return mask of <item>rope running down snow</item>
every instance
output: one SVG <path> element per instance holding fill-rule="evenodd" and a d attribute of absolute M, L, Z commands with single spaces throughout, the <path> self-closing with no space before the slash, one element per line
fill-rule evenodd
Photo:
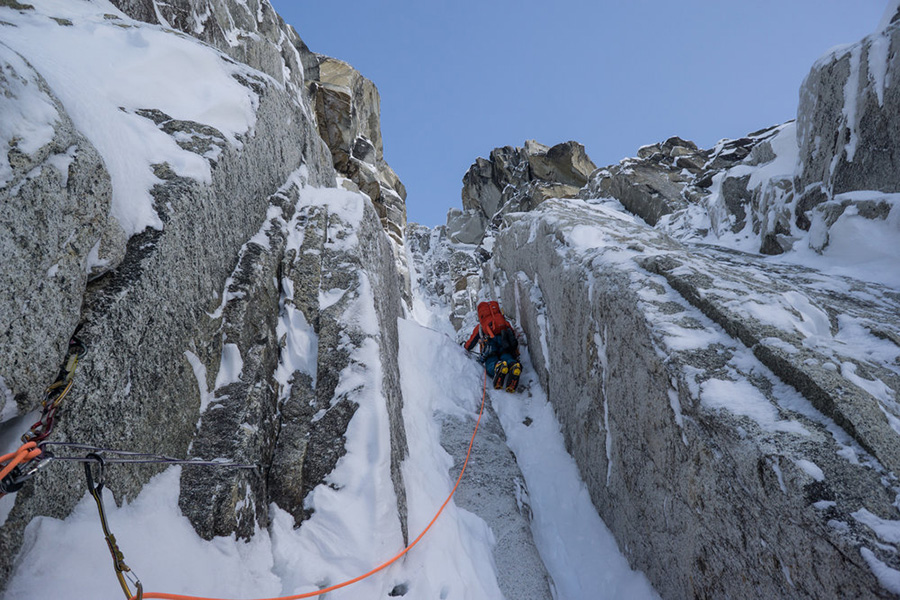
<path fill-rule="evenodd" d="M 261 600 L 298 600 L 315 597 L 347 586 L 367 578 L 391 565 L 407 554 L 425 535 L 436 521 L 452 498 L 464 475 L 484 410 L 487 390 L 487 373 L 484 377 L 481 404 L 475 426 L 461 471 L 451 492 L 429 523 L 414 541 L 392 558 L 368 572 L 349 580 L 312 592 L 276 598 L 260 599 Z M 144 593 L 143 599 L 175 600 L 225 600 L 223 599 L 162 593 Z M 135 596 L 129 600 L 138 600 Z"/>

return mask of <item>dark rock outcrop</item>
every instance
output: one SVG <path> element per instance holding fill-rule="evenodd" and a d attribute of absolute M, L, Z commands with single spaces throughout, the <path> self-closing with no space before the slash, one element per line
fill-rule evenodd
<path fill-rule="evenodd" d="M 384 159 L 380 125 L 380 98 L 375 85 L 346 63 L 329 57 L 318 56 L 317 77 L 311 85 L 313 92 L 316 114 L 322 137 L 331 150 L 336 170 L 350 180 L 371 198 L 386 230 L 396 244 L 401 245 L 406 224 L 405 187 Z"/>
<path fill-rule="evenodd" d="M 894 22 L 853 45 L 843 46 L 818 60 L 807 76 L 800 91 L 797 135 L 802 166 L 797 179 L 797 189 L 805 197 L 809 188 L 823 185 L 830 197 L 843 193 L 864 190 L 887 192 L 900 192 L 900 158 L 894 150 L 900 143 L 900 130 L 897 126 L 896 108 L 900 103 L 900 90 L 890 84 L 900 73 L 900 59 L 893 50 L 900 41 L 900 26 Z"/>
<path fill-rule="evenodd" d="M 506 147 L 493 149 L 488 159 L 478 158 L 463 177 L 462 201 L 464 213 L 452 213 L 448 217 L 448 235 L 453 242 L 480 244 L 486 231 L 499 225 L 502 214 L 514 211 L 533 209 L 549 197 L 575 198 L 579 189 L 588 182 L 589 176 L 597 168 L 586 154 L 583 145 L 572 141 L 549 147 L 529 139 L 522 148 Z"/>

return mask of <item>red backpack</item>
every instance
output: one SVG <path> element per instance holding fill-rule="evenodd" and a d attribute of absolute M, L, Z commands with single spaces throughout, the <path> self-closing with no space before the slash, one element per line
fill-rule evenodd
<path fill-rule="evenodd" d="M 509 329 L 510 325 L 501 313 L 498 302 L 494 301 L 478 303 L 477 310 L 478 318 L 483 332 L 488 336 L 493 337 L 499 334 L 505 329 Z"/>

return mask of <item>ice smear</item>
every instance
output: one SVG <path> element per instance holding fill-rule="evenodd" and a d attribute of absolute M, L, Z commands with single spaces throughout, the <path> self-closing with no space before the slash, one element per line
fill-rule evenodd
<path fill-rule="evenodd" d="M 200 405 L 200 414 L 204 413 L 208 407 L 212 398 L 212 394 L 208 388 L 207 377 L 207 370 L 205 366 L 197 355 L 190 351 L 185 351 L 184 354 L 191 366 L 197 382 L 201 402 Z"/>
<path fill-rule="evenodd" d="M 219 370 L 217 374 L 214 388 L 219 389 L 225 386 L 239 381 L 241 372 L 243 367 L 243 362 L 239 348 L 236 344 L 228 343 L 223 346 Z"/>

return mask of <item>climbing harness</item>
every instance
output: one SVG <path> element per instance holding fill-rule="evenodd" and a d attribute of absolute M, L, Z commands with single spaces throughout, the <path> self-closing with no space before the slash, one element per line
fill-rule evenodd
<path fill-rule="evenodd" d="M 0 457 L 0 497 L 17 491 L 46 464 L 40 445 L 54 430 L 56 414 L 63 400 L 72 388 L 76 368 L 80 359 L 86 352 L 86 347 L 77 336 L 83 324 L 79 324 L 70 339 L 65 359 L 56 380 L 46 388 L 42 404 L 42 415 L 21 438 L 23 445 L 16 451 Z"/>
<path fill-rule="evenodd" d="M 395 563 L 415 547 L 435 523 L 447 505 L 453 497 L 465 473 L 484 410 L 487 392 L 487 377 L 485 373 L 484 377 L 481 404 L 475 426 L 461 471 L 450 493 L 432 519 L 414 541 L 392 558 L 366 573 L 351 579 L 319 590 L 296 595 L 264 599 L 259 600 L 298 600 L 316 597 L 358 582 L 369 577 Z M 143 595 L 143 599 L 174 600 L 224 600 L 215 598 L 161 593 L 148 593 Z M 137 597 L 133 597 L 128 600 L 142 600 Z"/>
<path fill-rule="evenodd" d="M 113 560 L 113 564 L 117 578 L 127 599 L 143 600 L 143 588 L 139 579 L 124 562 L 124 555 L 118 546 L 115 537 L 110 530 L 106 518 L 102 497 L 102 491 L 104 484 L 104 460 L 99 454 L 91 453 L 86 457 L 89 461 L 84 464 L 88 490 L 96 502 L 105 538 Z M 98 469 L 98 476 L 95 483 L 92 473 L 92 462 L 96 462 Z M 137 590 L 136 595 L 132 595 L 129 585 L 129 581 Z"/>

